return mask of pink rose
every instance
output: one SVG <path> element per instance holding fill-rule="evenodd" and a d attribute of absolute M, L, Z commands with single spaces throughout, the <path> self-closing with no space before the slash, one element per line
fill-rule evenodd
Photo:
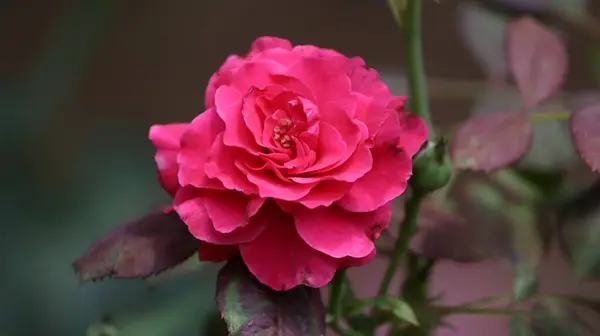
<path fill-rule="evenodd" d="M 362 58 L 348 58 L 335 51 L 306 45 L 293 47 L 288 40 L 262 36 L 254 42 L 249 53 L 244 57 L 230 56 L 210 80 L 206 93 L 206 110 L 188 124 L 155 125 L 151 128 L 149 137 L 157 149 L 156 158 L 161 185 L 174 197 L 173 208 L 200 242 L 199 251 L 201 260 L 224 261 L 237 252 L 258 280 L 276 290 L 287 290 L 301 284 L 319 288 L 330 282 L 336 270 L 369 262 L 375 254 L 374 241 L 391 220 L 391 200 L 403 193 L 412 170 L 412 157 L 426 140 L 427 130 L 421 118 L 403 111 L 404 97 L 393 96 L 374 70 L 367 68 Z"/>

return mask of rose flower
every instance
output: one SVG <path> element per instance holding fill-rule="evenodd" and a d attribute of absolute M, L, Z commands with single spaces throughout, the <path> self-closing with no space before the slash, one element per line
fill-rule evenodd
<path fill-rule="evenodd" d="M 189 123 L 151 126 L 149 137 L 157 150 L 155 159 L 161 184 L 174 198 L 173 209 L 187 225 L 191 234 L 199 240 L 200 260 L 221 262 L 238 252 L 250 271 L 262 283 L 276 290 L 287 290 L 299 285 L 321 287 L 330 282 L 337 269 L 367 264 L 375 254 L 374 241 L 388 225 L 391 215 L 391 201 L 405 191 L 412 169 L 412 158 L 426 139 L 427 129 L 422 119 L 403 110 L 405 98 L 392 95 L 374 70 L 368 68 L 360 57 L 348 58 L 335 51 L 306 45 L 293 47 L 289 41 L 272 37 L 261 37 L 254 42 L 249 53 L 243 57 L 230 56 L 209 81 L 205 99 L 206 110 Z"/>

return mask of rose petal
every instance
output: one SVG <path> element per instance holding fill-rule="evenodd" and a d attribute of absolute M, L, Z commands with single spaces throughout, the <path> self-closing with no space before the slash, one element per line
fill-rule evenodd
<path fill-rule="evenodd" d="M 288 290 L 299 285 L 304 285 L 317 288 L 324 286 L 331 281 L 338 265 L 338 261 L 323 254 L 309 247 L 298 235 L 293 223 L 293 217 L 289 214 L 283 212 L 275 205 L 270 205 L 270 211 L 264 211 L 263 221 L 268 222 L 267 227 L 258 237 L 249 243 L 240 245 L 240 253 L 250 272 L 262 283 L 276 290 Z"/>
<path fill-rule="evenodd" d="M 346 182 L 329 180 L 330 181 L 322 181 L 312 188 L 308 194 L 302 198 L 296 201 L 301 204 L 310 209 L 313 209 L 322 206 L 329 206 L 343 197 L 351 187 L 351 184 Z"/>
<path fill-rule="evenodd" d="M 207 190 L 204 194 L 204 204 L 207 212 L 213 224 L 215 230 L 222 233 L 229 233 L 239 228 L 247 225 L 250 217 L 258 212 L 262 203 L 261 201 L 255 201 L 250 205 L 252 197 L 236 191 L 222 190 Z M 251 214 L 247 211 L 254 212 Z"/>
<path fill-rule="evenodd" d="M 365 257 L 371 253 L 375 247 L 373 242 L 379 235 L 381 231 L 389 225 L 391 214 L 391 202 L 388 203 L 374 211 L 366 213 L 353 213 L 337 207 L 320 207 L 315 209 L 295 208 L 294 215 L 296 227 L 301 238 L 313 248 L 334 258 L 352 257 L 359 258 Z"/>
<path fill-rule="evenodd" d="M 291 77 L 297 78 L 310 88 L 315 98 L 314 102 L 319 106 L 323 106 L 329 101 L 334 101 L 340 97 L 348 96 L 351 91 L 351 82 L 349 77 L 345 74 L 344 69 L 346 65 L 344 58 L 319 58 L 307 57 L 299 60 L 285 71 L 285 74 Z"/>
<path fill-rule="evenodd" d="M 238 253 L 238 249 L 237 245 L 218 245 L 212 244 L 205 242 L 200 242 L 198 250 L 198 256 L 201 261 L 216 262 L 222 262 L 228 260 L 232 256 Z"/>
<path fill-rule="evenodd" d="M 224 124 L 219 118 L 214 109 L 209 109 L 195 118 L 181 138 L 181 149 L 177 157 L 177 161 L 179 165 L 178 180 L 181 185 L 193 185 L 199 187 L 204 185 L 207 179 L 204 168 L 207 159 L 210 153 L 211 147 L 217 136 L 224 128 Z"/>
<path fill-rule="evenodd" d="M 242 148 L 252 153 L 258 153 L 260 149 L 255 140 L 252 134 L 245 123 L 242 112 L 243 97 L 242 93 L 233 87 L 229 86 L 222 86 L 216 91 L 215 101 L 216 111 L 225 124 L 225 130 L 223 140 L 225 145 Z"/>
<path fill-rule="evenodd" d="M 252 44 L 251 47 L 251 53 L 258 53 L 266 50 L 278 48 L 288 50 L 292 50 L 292 45 L 290 41 L 285 39 L 274 37 L 266 36 L 257 38 Z"/>
<path fill-rule="evenodd" d="M 342 199 L 337 202 L 341 207 L 349 211 L 356 212 L 366 212 L 373 211 L 402 194 L 407 186 L 407 181 L 412 173 L 412 164 L 411 157 L 405 151 L 399 151 L 394 148 L 378 148 L 372 150 L 373 158 L 373 168 L 360 179 L 355 182 L 350 190 Z"/>
<path fill-rule="evenodd" d="M 414 156 L 420 149 L 423 144 L 427 139 L 428 133 L 428 129 L 426 124 L 422 118 L 414 114 L 406 112 L 399 113 L 399 125 L 401 129 L 399 136 L 398 146 L 406 151 L 410 156 Z"/>
<path fill-rule="evenodd" d="M 347 147 L 343 137 L 342 136 L 339 131 L 330 124 L 325 122 L 319 123 L 318 140 L 317 159 L 314 165 L 306 170 L 304 171 L 309 172 L 317 171 L 320 169 L 331 166 L 342 159 L 344 154 L 346 153 Z"/>
<path fill-rule="evenodd" d="M 223 85 L 230 85 L 234 74 L 237 69 L 244 63 L 244 59 L 240 57 L 235 55 L 231 55 L 226 59 L 224 63 L 217 72 L 213 74 L 209 80 L 205 94 L 205 108 L 209 109 L 214 107 L 215 93 L 218 88 Z"/>
<path fill-rule="evenodd" d="M 157 166 L 159 180 L 164 189 L 173 196 L 180 186 L 177 177 L 179 166 L 177 163 L 177 156 L 180 149 L 180 140 L 184 132 L 188 128 L 189 124 L 170 124 L 166 125 L 155 125 L 150 128 L 149 133 L 149 138 L 157 150 L 155 157 L 155 161 Z"/>
<path fill-rule="evenodd" d="M 236 167 L 243 172 L 248 180 L 256 186 L 258 195 L 263 198 L 274 198 L 289 201 L 295 201 L 307 195 L 314 186 L 316 186 L 316 183 L 299 184 L 287 182 L 282 179 L 283 176 L 278 176 L 274 170 L 263 170 L 259 171 L 248 169 L 239 159 L 236 163 Z"/>
<path fill-rule="evenodd" d="M 376 255 L 376 249 L 372 249 L 374 250 L 368 255 L 364 257 L 360 258 L 356 258 L 348 257 L 340 259 L 339 258 L 339 262 L 340 268 L 344 268 L 357 267 L 365 265 L 369 263 L 373 260 Z"/>
<path fill-rule="evenodd" d="M 263 220 L 253 220 L 256 216 L 251 219 L 247 225 L 239 228 L 229 233 L 224 234 L 215 230 L 212 222 L 206 207 L 206 199 L 201 190 L 196 189 L 192 187 L 183 187 L 176 194 L 173 207 L 180 217 L 186 223 L 191 234 L 199 240 L 219 245 L 233 245 L 251 241 L 257 237 L 264 229 L 266 224 Z"/>
<path fill-rule="evenodd" d="M 248 93 L 252 87 L 263 89 L 267 86 L 272 83 L 271 74 L 282 74 L 285 68 L 275 61 L 267 59 L 261 59 L 259 60 L 247 61 L 236 71 L 232 79 L 231 86 L 235 88 L 244 95 Z"/>
<path fill-rule="evenodd" d="M 257 193 L 257 186 L 249 182 L 247 177 L 239 170 L 235 163 L 235 159 L 248 154 L 241 149 L 227 146 L 223 142 L 223 133 L 220 133 L 215 140 L 209 157 L 206 162 L 205 167 L 206 176 L 217 179 L 222 182 L 227 189 L 237 190 L 249 195 Z"/>

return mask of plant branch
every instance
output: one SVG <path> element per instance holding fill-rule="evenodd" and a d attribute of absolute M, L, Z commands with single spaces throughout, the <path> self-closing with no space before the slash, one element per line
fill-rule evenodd
<path fill-rule="evenodd" d="M 430 128 L 432 124 L 429 109 L 427 82 L 425 73 L 422 49 L 421 24 L 422 4 L 421 0 L 407 0 L 406 7 L 403 17 L 404 27 L 406 71 L 410 99 L 409 104 L 411 112 L 412 112 L 423 118 Z"/>
<path fill-rule="evenodd" d="M 431 308 L 441 315 L 463 315 L 467 314 L 472 315 L 494 315 L 517 316 L 527 316 L 531 315 L 531 311 L 524 309 L 497 308 L 483 308 L 464 306 L 437 306 Z"/>
<path fill-rule="evenodd" d="M 382 296 L 387 294 L 392 280 L 403 258 L 406 254 L 408 249 L 410 240 L 417 230 L 417 220 L 420 206 L 424 195 L 413 190 L 413 194 L 407 199 L 405 207 L 405 216 L 400 226 L 398 236 L 393 249 L 390 254 L 390 259 L 379 289 L 378 295 Z"/>

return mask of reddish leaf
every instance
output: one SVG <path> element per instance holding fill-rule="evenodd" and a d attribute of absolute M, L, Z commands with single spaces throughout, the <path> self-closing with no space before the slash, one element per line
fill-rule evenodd
<path fill-rule="evenodd" d="M 518 161 L 528 152 L 532 142 L 532 125 L 528 115 L 508 112 L 496 112 L 472 117 L 459 127 L 455 135 L 450 148 L 452 161 L 457 168 L 489 172 L 506 167 Z"/>
<path fill-rule="evenodd" d="M 269 336 L 273 335 L 290 336 L 296 335 L 315 336 L 322 336 L 325 332 L 325 312 L 318 289 L 301 286 L 296 287 L 288 291 L 276 291 L 258 282 L 248 270 L 240 258 L 232 258 L 219 272 L 217 284 L 217 303 L 222 316 L 226 322 L 230 333 L 242 336 L 258 335 Z"/>
<path fill-rule="evenodd" d="M 198 241 L 189 234 L 187 227 L 174 211 L 166 215 L 161 208 L 139 218 L 121 225 L 115 228 L 103 237 L 94 242 L 81 257 L 76 260 L 73 264 L 81 282 L 85 282 L 111 276 L 118 278 L 142 278 L 157 274 L 170 268 L 182 262 L 193 254 L 197 249 Z"/>
<path fill-rule="evenodd" d="M 600 105 L 596 105 L 585 108 L 574 113 L 573 114 L 570 121 L 570 128 L 577 151 L 584 161 L 596 172 L 600 171 Z"/>
<path fill-rule="evenodd" d="M 532 108 L 553 95 L 560 87 L 563 82 L 567 69 L 567 53 L 563 44 L 558 37 L 546 28 L 529 17 L 525 17 L 511 22 L 507 29 L 507 58 L 512 75 L 523 97 L 526 108 Z"/>

